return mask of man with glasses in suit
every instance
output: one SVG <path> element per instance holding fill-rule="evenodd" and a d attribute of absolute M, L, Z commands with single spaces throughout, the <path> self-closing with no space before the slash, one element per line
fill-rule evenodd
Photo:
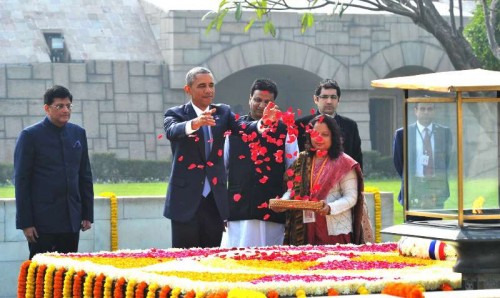
<path fill-rule="evenodd" d="M 331 79 L 324 79 L 317 87 L 313 99 L 317 107 L 317 111 L 313 115 L 309 115 L 296 120 L 299 135 L 298 138 L 299 150 L 304 151 L 308 131 L 307 127 L 309 122 L 315 117 L 320 114 L 327 115 L 334 118 L 341 130 L 343 146 L 344 152 L 354 159 L 363 167 L 363 160 L 361 148 L 361 140 L 359 134 L 357 123 L 353 120 L 347 117 L 339 115 L 337 111 L 340 102 L 341 94 L 341 90 L 337 82 Z"/>
<path fill-rule="evenodd" d="M 67 253 L 78 251 L 79 231 L 85 231 L 91 228 L 91 224 L 93 220 L 93 184 L 85 130 L 79 126 L 69 122 L 73 106 L 73 96 L 66 87 L 56 85 L 48 89 L 44 96 L 44 109 L 46 116 L 42 121 L 23 129 L 17 141 L 14 156 L 14 176 L 16 203 L 16 229 L 22 229 L 28 243 L 30 254 L 30 260 L 36 253 L 53 252 Z"/>

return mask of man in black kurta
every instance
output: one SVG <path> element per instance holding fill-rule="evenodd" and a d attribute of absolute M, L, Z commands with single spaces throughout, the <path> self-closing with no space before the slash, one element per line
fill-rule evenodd
<path fill-rule="evenodd" d="M 269 199 L 282 196 L 285 190 L 283 180 L 285 170 L 293 161 L 296 157 L 298 149 L 296 141 L 290 142 L 287 136 L 287 126 L 279 121 L 276 126 L 262 134 L 255 134 L 255 139 L 251 136 L 245 137 L 230 135 L 226 141 L 225 148 L 225 159 L 228 171 L 229 205 L 228 236 L 227 246 L 236 247 L 283 245 L 285 214 L 271 211 L 267 206 Z M 259 79 L 253 82 L 250 92 L 249 103 L 250 113 L 240 118 L 246 121 L 254 121 L 262 118 L 265 107 L 276 99 L 278 92 L 276 84 L 272 81 L 267 79 Z"/>
<path fill-rule="evenodd" d="M 51 252 L 78 252 L 79 230 L 85 231 L 91 228 L 93 220 L 93 185 L 85 130 L 77 125 L 69 123 L 72 107 L 72 96 L 67 88 L 60 86 L 53 86 L 47 90 L 44 96 L 44 109 L 47 116 L 41 121 L 22 130 L 17 141 L 14 156 L 16 211 L 16 229 L 22 229 L 28 242 L 30 253 L 30 260 L 36 253 Z"/>

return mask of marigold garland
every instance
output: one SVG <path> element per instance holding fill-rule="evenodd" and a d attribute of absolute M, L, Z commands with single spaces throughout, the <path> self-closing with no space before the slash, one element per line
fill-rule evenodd
<path fill-rule="evenodd" d="M 158 284 L 154 283 L 153 283 L 148 286 L 147 298 L 154 298 L 156 297 L 156 293 L 159 287 Z"/>
<path fill-rule="evenodd" d="M 138 298 L 144 298 L 144 293 L 147 287 L 148 286 L 146 282 L 140 282 L 137 286 L 135 292 L 135 297 Z"/>
<path fill-rule="evenodd" d="M 228 297 L 228 293 L 224 291 L 219 291 L 221 292 L 212 293 L 208 294 L 207 297 L 208 298 L 226 298 Z"/>
<path fill-rule="evenodd" d="M 55 269 L 56 269 L 54 265 L 50 265 L 47 269 L 45 274 L 44 283 L 44 298 L 52 298 L 53 296 L 53 291 L 54 277 Z"/>
<path fill-rule="evenodd" d="M 17 296 L 20 297 L 24 297 L 26 296 L 26 292 L 27 280 L 28 268 L 30 267 L 31 261 L 27 260 L 22 263 L 22 264 L 20 268 L 19 276 L 18 277 L 18 281 Z"/>
<path fill-rule="evenodd" d="M 36 278 L 35 274 L 36 274 L 37 263 L 35 262 L 31 262 L 28 269 L 27 278 L 26 290 L 25 297 L 29 298 L 33 298 L 35 293 L 35 282 Z"/>
<path fill-rule="evenodd" d="M 109 277 L 106 277 L 104 285 L 104 290 L 103 297 L 106 298 L 111 298 L 113 297 L 112 292 L 113 280 L 114 282 L 113 278 Z"/>
<path fill-rule="evenodd" d="M 376 243 L 380 243 L 382 239 L 381 238 L 382 219 L 381 202 L 381 195 L 379 189 L 375 187 L 365 187 L 364 191 L 369 193 L 373 193 L 374 199 L 374 216 L 375 228 L 374 226 L 375 232 L 375 241 Z"/>
<path fill-rule="evenodd" d="M 128 281 L 127 284 L 125 295 L 126 298 L 132 298 L 134 297 L 136 282 L 136 281 L 132 279 Z"/>
<path fill-rule="evenodd" d="M 159 294 L 159 298 L 167 298 L 169 293 L 170 293 L 171 289 L 169 286 L 164 286 L 161 290 Z"/>
<path fill-rule="evenodd" d="M 266 298 L 266 295 L 260 292 L 252 290 L 237 288 L 232 288 L 228 293 L 228 297 L 226 298 Z"/>
<path fill-rule="evenodd" d="M 47 266 L 45 265 L 39 265 L 37 269 L 35 285 L 35 297 L 38 298 L 43 298 L 44 290 L 44 282 L 45 272 L 47 268 Z"/>
<path fill-rule="evenodd" d="M 192 290 L 188 291 L 188 292 L 184 294 L 183 298 L 195 298 L 196 294 L 194 291 L 195 290 Z"/>
<path fill-rule="evenodd" d="M 279 293 L 277 291 L 273 290 L 269 291 L 268 291 L 266 295 L 267 298 L 279 298 Z"/>
<path fill-rule="evenodd" d="M 54 283 L 53 290 L 54 298 L 61 298 L 63 297 L 63 293 L 64 275 L 66 271 L 67 270 L 63 267 L 62 267 L 57 270 L 55 275 L 54 278 Z"/>
<path fill-rule="evenodd" d="M 103 197 L 108 197 L 110 200 L 110 241 L 111 251 L 119 250 L 118 249 L 118 206 L 116 194 L 112 192 L 104 192 L 99 195 Z"/>
<path fill-rule="evenodd" d="M 124 298 L 124 287 L 126 283 L 126 281 L 124 277 L 121 277 L 116 281 L 115 286 L 113 292 L 113 297 L 116 298 Z"/>
<path fill-rule="evenodd" d="M 65 278 L 64 276 L 63 291 L 63 298 L 71 298 L 72 296 L 73 280 L 75 272 L 75 269 L 71 267 L 66 273 Z"/>
<path fill-rule="evenodd" d="M 179 298 L 179 296 L 181 293 L 181 289 L 179 288 L 174 288 L 171 293 L 171 298 Z"/>
<path fill-rule="evenodd" d="M 386 285 L 382 291 L 381 293 L 405 298 L 422 298 L 424 297 L 423 293 L 426 289 L 422 286 L 417 284 L 397 283 L 391 283 L 387 285 Z"/>
<path fill-rule="evenodd" d="M 78 271 L 74 277 L 73 281 L 72 296 L 74 298 L 81 298 L 82 296 L 83 290 L 82 292 L 83 286 L 83 282 L 85 274 L 86 274 L 85 271 L 81 270 L 79 271 Z"/>
<path fill-rule="evenodd" d="M 93 272 L 90 272 L 85 279 L 84 285 L 83 288 L 83 294 L 84 298 L 92 298 L 93 296 L 93 287 L 95 275 Z"/>
<path fill-rule="evenodd" d="M 93 297 L 96 298 L 101 298 L 103 294 L 104 281 L 105 277 L 104 274 L 100 273 L 95 279 L 95 281 L 93 291 Z"/>

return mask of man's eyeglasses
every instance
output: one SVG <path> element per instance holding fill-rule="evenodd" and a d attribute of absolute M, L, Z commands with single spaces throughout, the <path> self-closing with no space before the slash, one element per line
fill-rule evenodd
<path fill-rule="evenodd" d="M 74 108 L 73 104 L 57 104 L 55 105 L 51 105 L 51 107 L 52 107 L 59 111 L 60 110 L 62 110 L 65 106 L 68 110 L 72 110 L 73 106 Z"/>
<path fill-rule="evenodd" d="M 338 96 L 336 95 L 318 95 L 320 96 L 316 96 L 319 98 L 325 100 L 329 98 L 333 100 L 339 99 L 338 98 Z"/>

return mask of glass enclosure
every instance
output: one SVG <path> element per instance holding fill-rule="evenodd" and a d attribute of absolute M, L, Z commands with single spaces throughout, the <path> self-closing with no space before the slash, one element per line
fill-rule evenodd
<path fill-rule="evenodd" d="M 430 102 L 410 102 L 407 106 L 407 123 L 406 127 L 407 135 L 406 148 L 408 171 L 408 192 L 407 209 L 410 215 L 458 219 L 459 209 L 459 197 L 457 142 L 457 106 L 455 102 Z M 498 102 L 464 102 L 462 106 L 462 179 L 463 211 L 465 222 L 473 222 L 466 218 L 470 215 L 500 215 L 499 208 L 499 183 L 498 118 Z M 421 214 L 429 212 L 436 214 Z"/>

